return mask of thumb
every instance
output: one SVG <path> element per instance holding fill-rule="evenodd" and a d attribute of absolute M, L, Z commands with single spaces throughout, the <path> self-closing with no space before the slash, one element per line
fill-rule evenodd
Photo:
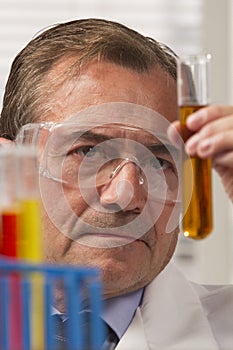
<path fill-rule="evenodd" d="M 174 121 L 176 122 L 171 123 L 168 128 L 167 133 L 168 139 L 175 145 L 173 146 L 179 147 L 181 142 L 181 129 L 180 122 L 178 121 Z"/>

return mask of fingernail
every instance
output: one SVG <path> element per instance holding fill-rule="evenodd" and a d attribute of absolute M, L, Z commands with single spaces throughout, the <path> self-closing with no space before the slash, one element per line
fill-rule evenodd
<path fill-rule="evenodd" d="M 199 146 L 199 151 L 201 155 L 206 155 L 210 154 L 213 146 L 213 141 L 212 143 L 211 139 L 206 139 L 202 141 Z"/>

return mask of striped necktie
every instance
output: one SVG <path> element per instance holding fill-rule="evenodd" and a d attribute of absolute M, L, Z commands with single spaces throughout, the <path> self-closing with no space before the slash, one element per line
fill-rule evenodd
<path fill-rule="evenodd" d="M 106 338 L 103 345 L 101 350 L 111 350 L 115 349 L 116 346 L 119 340 L 118 337 L 111 327 L 109 327 L 105 322 L 106 326 Z"/>
<path fill-rule="evenodd" d="M 69 320 L 63 321 L 65 320 L 62 320 L 61 316 L 57 314 L 57 315 L 50 316 L 53 318 L 54 322 L 54 327 L 56 331 L 55 338 L 55 345 L 54 350 L 69 350 L 66 333 L 66 329 L 68 325 Z M 101 348 L 101 350 L 114 350 L 119 340 L 118 337 L 114 331 L 104 322 L 106 327 L 105 326 L 105 331 L 106 337 L 103 344 Z M 91 348 L 89 333 L 90 331 L 89 326 L 89 322 L 90 312 L 88 312 L 86 317 L 85 322 L 83 322 L 81 331 L 83 332 L 85 341 L 85 345 L 82 350 L 94 350 L 92 346 Z"/>

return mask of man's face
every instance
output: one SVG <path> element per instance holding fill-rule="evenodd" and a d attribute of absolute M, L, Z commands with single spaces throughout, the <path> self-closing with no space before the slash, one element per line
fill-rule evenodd
<path fill-rule="evenodd" d="M 73 240 L 62 233 L 52 222 L 45 209 L 44 217 L 45 243 L 46 258 L 48 262 L 99 266 L 103 271 L 103 277 L 106 297 L 116 296 L 139 288 L 147 284 L 166 266 L 174 251 L 177 239 L 177 232 L 166 233 L 166 226 L 172 211 L 171 206 L 165 205 L 153 226 L 138 239 L 122 245 L 108 248 L 89 246 Z M 60 86 L 53 95 L 50 104 L 50 112 L 46 121 L 61 122 L 81 110 L 97 105 L 110 102 L 123 102 L 137 104 L 154 110 L 172 122 L 176 117 L 176 85 L 172 78 L 158 68 L 146 73 L 137 73 L 133 71 L 108 62 L 93 62 L 82 68 L 79 76 L 71 82 L 66 82 Z M 126 224 L 136 219 L 142 212 L 147 202 L 148 197 L 145 184 L 140 183 L 138 170 L 134 163 L 128 162 L 117 172 L 109 183 L 100 184 L 95 206 L 90 205 L 93 196 L 89 193 L 87 201 L 78 189 L 63 185 L 63 192 L 67 202 L 79 219 L 99 228 L 108 229 Z M 56 185 L 53 180 L 45 179 L 51 196 L 56 204 L 53 213 L 62 217 L 63 213 L 60 196 L 56 195 Z M 61 74 L 72 62 L 66 59 L 55 66 L 47 78 L 52 80 Z M 119 189 L 119 184 L 129 184 L 133 190 L 129 201 L 123 201 L 128 192 L 126 188 Z M 152 202 L 146 214 L 149 218 L 158 209 L 159 203 Z M 143 132 L 137 134 L 136 142 L 144 143 L 147 136 Z M 105 209 L 118 207 L 117 211 L 111 210 L 107 213 L 103 210 L 98 210 L 97 207 Z M 101 235 L 100 240 L 110 240 L 109 236 Z M 133 138 L 129 130 L 126 138 Z M 64 218 L 64 225 L 69 222 L 69 218 Z M 107 134 L 106 129 L 98 131 Z M 116 135 L 109 135 L 113 137 L 119 137 L 116 130 Z"/>

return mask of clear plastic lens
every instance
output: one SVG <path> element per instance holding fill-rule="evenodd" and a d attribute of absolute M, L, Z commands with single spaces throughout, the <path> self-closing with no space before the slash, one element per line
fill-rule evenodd
<path fill-rule="evenodd" d="M 130 130 L 125 126 L 118 127 L 106 126 L 103 128 L 93 128 L 87 132 L 74 129 L 78 126 L 76 125 L 66 125 L 53 125 L 48 134 L 44 125 L 34 128 L 25 130 L 24 142 L 31 142 L 36 139 L 39 145 L 46 145 L 40 167 L 41 173 L 49 178 L 60 181 L 74 188 L 80 187 L 85 188 L 97 187 L 109 182 L 114 171 L 125 158 L 130 159 L 140 170 L 142 177 L 146 177 L 146 182 L 150 181 L 151 194 L 153 198 L 173 201 L 177 200 L 178 174 L 173 153 L 164 145 L 160 144 L 156 138 L 141 130 Z M 145 146 L 144 140 L 148 140 Z M 141 132 L 141 141 L 139 136 Z M 104 138 L 103 135 L 109 135 Z"/>
<path fill-rule="evenodd" d="M 178 201 L 178 187 L 177 151 L 169 144 L 164 144 L 159 141 L 157 137 L 147 131 L 138 128 L 134 128 L 127 125 L 105 125 L 100 127 L 80 126 L 76 124 L 53 124 L 33 124 L 24 128 L 24 132 L 21 135 L 21 141 L 26 142 L 31 142 L 37 140 L 38 145 L 43 146 L 43 156 L 40 161 L 40 173 L 44 176 L 74 188 L 90 189 L 106 184 L 111 181 L 112 175 L 119 166 L 122 166 L 122 160 L 127 159 L 127 162 L 132 162 L 138 168 L 142 182 L 149 184 L 151 198 L 166 201 Z"/>

